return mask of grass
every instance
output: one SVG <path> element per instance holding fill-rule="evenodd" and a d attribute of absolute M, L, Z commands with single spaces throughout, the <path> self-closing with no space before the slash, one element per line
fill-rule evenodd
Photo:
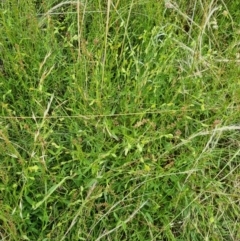
<path fill-rule="evenodd" d="M 159 241 L 176 240 L 235 241 L 240 240 L 240 120 L 239 16 L 239 3 L 227 0 L 178 2 L 142 0 L 100 1 L 42 1 L 38 0 L 18 1 L 1 1 L 0 12 L 0 88 L 1 97 L 0 134 L 0 239 L 9 241 L 18 240 L 82 240 L 111 241 L 126 240 Z"/>

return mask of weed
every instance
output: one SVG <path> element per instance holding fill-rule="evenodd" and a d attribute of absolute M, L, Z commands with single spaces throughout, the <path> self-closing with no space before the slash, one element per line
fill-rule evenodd
<path fill-rule="evenodd" d="M 5 0 L 0 3 L 0 89 L 1 96 L 0 133 L 0 240 L 145 240 L 240 240 L 240 192 L 239 157 L 240 147 L 239 103 L 240 98 L 239 77 L 239 4 L 228 1 L 197 1 L 185 2 L 140 0 L 104 1 L 13 1 Z"/>

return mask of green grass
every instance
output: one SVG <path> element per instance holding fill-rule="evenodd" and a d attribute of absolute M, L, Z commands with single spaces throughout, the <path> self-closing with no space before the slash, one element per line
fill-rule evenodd
<path fill-rule="evenodd" d="M 178 1 L 178 5 L 156 0 L 78 1 L 35 0 L 17 1 L 4 0 L 0 5 L 0 105 L 0 239 L 10 241 L 29 240 L 50 241 L 54 240 L 135 241 L 196 241 L 236 241 L 240 239 L 240 100 L 239 5 L 236 1 Z"/>

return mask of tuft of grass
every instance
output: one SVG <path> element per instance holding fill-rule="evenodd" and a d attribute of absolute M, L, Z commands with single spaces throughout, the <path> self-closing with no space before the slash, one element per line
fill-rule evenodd
<path fill-rule="evenodd" d="M 240 162 L 240 133 L 239 30 L 239 4 L 228 1 L 182 1 L 120 0 L 114 1 L 14 1 L 6 0 L 0 4 L 0 89 L 1 96 L 0 138 L 0 240 L 19 240 L 134 240 L 228 240 L 236 241 L 240 239 Z"/>

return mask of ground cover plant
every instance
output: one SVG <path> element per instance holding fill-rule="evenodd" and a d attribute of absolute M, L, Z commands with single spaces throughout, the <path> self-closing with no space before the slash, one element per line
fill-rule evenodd
<path fill-rule="evenodd" d="M 35 0 L 15 1 L 6 0 L 0 2 L 0 95 L 1 99 L 0 136 L 0 240 L 18 240 L 60 241 L 66 240 L 147 241 L 188 240 L 235 241 L 240 240 L 240 57 L 240 17 L 238 1 L 222 0 L 163 1 L 151 0 L 85 0 L 79 1 Z"/>

